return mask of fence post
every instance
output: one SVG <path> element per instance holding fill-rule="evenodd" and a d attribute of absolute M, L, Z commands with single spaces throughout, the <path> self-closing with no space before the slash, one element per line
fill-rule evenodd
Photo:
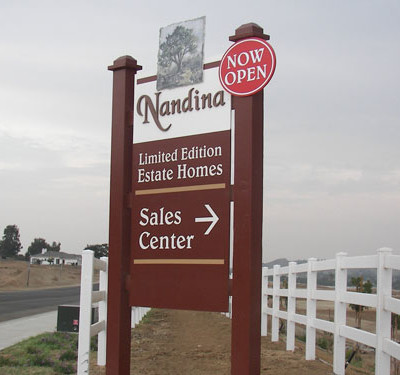
<path fill-rule="evenodd" d="M 306 360 L 315 360 L 316 331 L 314 327 L 314 320 L 316 317 L 316 301 L 313 297 L 313 294 L 317 287 L 317 272 L 313 271 L 313 265 L 316 260 L 315 258 L 311 258 L 308 260 L 307 281 L 307 308 L 306 312 L 307 316 L 306 337 Z"/>
<path fill-rule="evenodd" d="M 378 251 L 377 286 L 377 297 L 376 320 L 376 325 L 377 345 L 375 355 L 375 375 L 390 375 L 390 356 L 383 351 L 383 345 L 384 339 L 391 339 L 391 312 L 384 309 L 384 301 L 386 296 L 390 297 L 392 292 L 392 268 L 384 268 L 385 262 L 385 257 L 393 252 L 390 248 L 380 248 Z"/>
<path fill-rule="evenodd" d="M 333 372 L 337 375 L 345 375 L 345 355 L 346 339 L 340 335 L 340 327 L 346 325 L 346 312 L 347 304 L 341 301 L 341 295 L 347 291 L 347 269 L 342 269 L 342 263 L 343 259 L 347 254 L 343 252 L 336 254 L 335 286 L 335 299 L 334 322 L 335 325 L 333 359 Z"/>
<path fill-rule="evenodd" d="M 268 302 L 268 298 L 266 294 L 266 289 L 268 286 L 268 279 L 266 275 L 268 268 L 263 266 L 262 271 L 262 286 L 261 291 L 262 289 L 261 308 L 261 336 L 267 336 L 267 326 L 268 316 L 265 310 L 267 306 Z"/>
<path fill-rule="evenodd" d="M 93 264 L 94 252 L 90 250 L 84 250 L 82 254 L 81 281 L 80 306 L 79 321 L 78 352 L 78 362 L 77 375 L 88 374 L 89 368 L 90 342 L 91 334 L 90 336 L 91 320 L 93 278 Z"/>
<path fill-rule="evenodd" d="M 142 307 L 138 307 L 137 309 L 138 313 L 138 318 L 137 323 L 138 325 L 141 320 L 143 315 L 142 311 L 143 313 L 143 309 Z"/>
<path fill-rule="evenodd" d="M 106 263 L 106 271 L 100 270 L 99 281 L 99 291 L 105 291 L 106 295 L 105 300 L 99 301 L 98 305 L 98 309 L 99 321 L 105 321 L 105 329 L 98 333 L 98 349 L 97 364 L 100 366 L 106 366 L 106 344 L 107 310 L 108 276 L 108 257 L 103 257 L 100 259 Z"/>
<path fill-rule="evenodd" d="M 296 309 L 296 299 L 295 295 L 296 285 L 296 274 L 294 271 L 295 265 L 296 267 L 296 262 L 289 262 L 288 285 L 288 290 L 287 313 L 287 337 L 286 350 L 290 351 L 294 351 L 295 347 L 295 323 L 293 319 Z"/>
<path fill-rule="evenodd" d="M 274 265 L 273 270 L 273 287 L 272 306 L 273 312 L 272 316 L 271 341 L 279 341 L 279 320 L 278 313 L 280 308 L 279 303 L 280 305 L 280 298 L 279 294 L 280 284 L 280 274 L 279 276 L 280 265 Z"/>
<path fill-rule="evenodd" d="M 137 307 L 132 307 L 131 310 L 131 328 L 135 328 L 135 327 L 137 323 Z"/>

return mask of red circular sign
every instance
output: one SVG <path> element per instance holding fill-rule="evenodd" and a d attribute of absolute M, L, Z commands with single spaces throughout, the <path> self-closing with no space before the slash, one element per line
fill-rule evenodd
<path fill-rule="evenodd" d="M 249 38 L 238 41 L 227 50 L 222 59 L 219 68 L 219 78 L 222 85 L 226 91 L 235 96 L 249 96 L 258 92 L 264 88 L 273 76 L 276 64 L 276 57 L 273 49 L 265 40 L 258 38 Z"/>

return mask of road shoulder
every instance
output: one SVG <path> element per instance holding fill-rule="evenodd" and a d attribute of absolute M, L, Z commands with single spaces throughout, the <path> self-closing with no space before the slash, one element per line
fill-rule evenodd
<path fill-rule="evenodd" d="M 0 323 L 0 350 L 17 343 L 27 338 L 46 332 L 51 332 L 55 331 L 57 323 L 57 310 L 35 315 L 27 317 L 10 320 Z"/>

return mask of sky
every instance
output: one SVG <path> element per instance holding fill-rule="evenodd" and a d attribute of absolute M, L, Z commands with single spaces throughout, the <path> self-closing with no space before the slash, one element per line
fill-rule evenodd
<path fill-rule="evenodd" d="M 159 28 L 206 15 L 205 60 L 212 61 L 219 59 L 231 44 L 228 39 L 240 25 L 255 21 L 270 36 L 277 58 L 275 75 L 265 90 L 264 217 L 263 252 L 265 262 L 284 257 L 293 260 L 312 257 L 331 258 L 343 251 L 352 256 L 374 254 L 379 247 L 391 247 L 397 254 L 400 249 L 400 2 L 396 0 L 253 0 L 250 4 L 233 0 L 191 2 L 172 0 L 167 2 L 155 1 L 2 0 L 0 4 L 0 231 L 12 223 L 19 227 L 24 254 L 35 237 L 60 242 L 62 251 L 79 254 L 87 244 L 108 242 L 108 228 L 112 74 L 106 69 L 118 56 L 131 55 L 144 67 L 141 77 L 156 74 Z"/>

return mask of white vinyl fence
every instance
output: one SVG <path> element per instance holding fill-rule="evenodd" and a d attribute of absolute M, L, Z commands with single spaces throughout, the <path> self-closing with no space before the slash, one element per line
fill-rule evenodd
<path fill-rule="evenodd" d="M 79 327 L 77 375 L 89 374 L 90 341 L 92 336 L 98 335 L 98 345 L 97 364 L 104 367 L 106 363 L 106 338 L 107 316 L 107 296 L 108 274 L 108 258 L 104 257 L 100 259 L 94 258 L 94 252 L 90 250 L 84 250 L 82 256 L 81 285 Z M 150 309 L 141 307 L 132 307 L 131 318 L 132 329 L 140 322 Z M 92 307 L 98 302 L 98 323 L 91 324 L 92 312 Z M 94 271 L 99 271 L 99 291 L 93 291 L 93 281 Z"/>
<path fill-rule="evenodd" d="M 400 360 L 400 345 L 391 339 L 391 313 L 400 314 L 400 300 L 392 297 L 392 270 L 400 270 L 400 255 L 392 255 L 392 250 L 387 248 L 378 249 L 377 255 L 352 257 L 347 257 L 345 252 L 337 254 L 336 259 L 318 261 L 312 258 L 302 265 L 291 261 L 288 266 L 284 267 L 277 265 L 272 269 L 263 268 L 262 297 L 262 335 L 267 336 L 267 316 L 271 315 L 271 341 L 279 341 L 279 319 L 287 320 L 287 350 L 293 351 L 295 346 L 295 324 L 306 326 L 306 350 L 305 355 L 307 360 L 315 360 L 316 334 L 317 329 L 333 334 L 333 370 L 336 375 L 345 375 L 345 366 L 346 338 L 365 345 L 375 349 L 375 375 L 389 375 L 391 357 Z M 357 293 L 347 290 L 347 271 L 351 269 L 376 269 L 377 275 L 377 281 L 376 294 Z M 369 332 L 346 325 L 347 304 L 360 305 L 376 309 L 376 333 Z M 323 290 L 317 289 L 317 273 L 321 271 L 335 271 L 335 290 Z M 317 306 L 317 300 L 324 301 L 330 301 L 334 303 L 334 322 L 316 318 Z M 307 289 L 301 289 L 296 287 L 296 278 L 299 273 L 307 273 Z M 306 300 L 306 315 L 296 313 L 296 302 L 298 298 Z M 280 310 L 280 297 L 287 297 L 287 311 Z M 288 289 L 281 288 L 281 277 L 287 278 Z M 268 283 L 268 277 L 272 277 L 272 289 Z M 268 307 L 268 300 L 272 296 L 272 307 Z"/>
<path fill-rule="evenodd" d="M 375 375 L 390 375 L 390 357 L 400 360 L 400 344 L 391 339 L 391 321 L 392 313 L 400 316 L 400 299 L 392 298 L 392 270 L 400 270 L 400 255 L 393 255 L 391 249 L 383 248 L 378 250 L 376 255 L 367 256 L 349 257 L 344 253 L 338 253 L 335 259 L 319 261 L 313 258 L 302 264 L 291 262 L 285 267 L 276 266 L 272 269 L 263 268 L 262 289 L 262 313 L 261 336 L 267 336 L 268 315 L 271 316 L 271 341 L 279 341 L 279 319 L 286 320 L 286 349 L 293 352 L 295 346 L 295 333 L 296 323 L 306 327 L 306 350 L 305 355 L 307 360 L 314 360 L 316 347 L 316 329 L 333 334 L 333 372 L 338 375 L 345 375 L 346 338 L 375 349 Z M 90 337 L 98 334 L 98 354 L 97 363 L 104 366 L 106 362 L 107 288 L 107 258 L 96 259 L 92 250 L 83 251 L 82 264 L 78 354 L 78 375 L 89 374 Z M 353 269 L 375 269 L 377 274 L 376 294 L 359 293 L 347 290 L 347 271 Z M 360 305 L 376 309 L 376 334 L 346 325 L 348 304 Z M 335 290 L 322 290 L 317 288 L 317 274 L 322 271 L 335 271 Z M 317 318 L 317 300 L 322 301 L 331 301 L 334 305 L 334 320 L 330 321 Z M 140 322 L 149 309 L 135 306 L 132 310 L 132 328 Z M 306 299 L 306 315 L 296 313 L 296 299 Z M 307 289 L 297 288 L 297 275 L 307 273 Z M 99 291 L 93 291 L 93 270 L 100 270 L 100 284 Z M 92 305 L 98 301 L 99 321 L 91 325 Z M 287 298 L 287 311 L 280 310 L 280 297 Z M 281 288 L 281 277 L 287 278 L 287 288 Z M 268 298 L 272 298 L 272 307 L 268 306 Z M 269 287 L 268 278 L 272 278 L 272 288 Z"/>

